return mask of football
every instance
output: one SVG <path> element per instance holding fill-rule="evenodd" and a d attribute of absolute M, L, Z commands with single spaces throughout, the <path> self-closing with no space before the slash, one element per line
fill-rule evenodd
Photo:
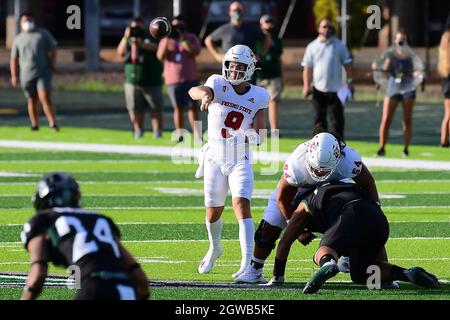
<path fill-rule="evenodd" d="M 166 37 L 170 34 L 171 30 L 171 25 L 169 21 L 166 17 L 157 17 L 152 20 L 149 25 L 149 31 L 153 38 L 158 39 L 158 40 Z"/>

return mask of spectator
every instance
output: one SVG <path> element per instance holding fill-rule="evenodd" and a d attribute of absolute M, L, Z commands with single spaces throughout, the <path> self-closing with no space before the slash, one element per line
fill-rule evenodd
<path fill-rule="evenodd" d="M 442 36 L 439 48 L 439 56 L 438 69 L 439 73 L 444 79 L 443 86 L 444 98 L 444 104 L 445 114 L 441 126 L 441 147 L 449 147 L 450 121 L 450 29 L 447 29 Z"/>
<path fill-rule="evenodd" d="M 134 136 L 137 140 L 142 137 L 144 133 L 144 124 L 145 110 L 151 109 L 151 121 L 154 137 L 159 138 L 162 134 L 162 108 L 163 104 L 162 87 L 162 63 L 156 58 L 157 42 L 146 35 L 142 19 L 138 17 L 132 20 L 130 24 L 125 30 L 124 36 L 119 44 L 117 48 L 117 52 L 121 57 L 125 57 L 125 80 L 124 89 L 127 109 L 129 113 L 134 132 Z"/>
<path fill-rule="evenodd" d="M 394 45 L 385 52 L 382 57 L 382 62 L 381 71 L 388 73 L 389 77 L 386 87 L 386 91 L 383 104 L 383 111 L 382 118 L 379 130 L 379 149 L 376 154 L 379 156 L 385 156 L 385 146 L 387 142 L 391 123 L 397 106 L 401 100 L 403 104 L 403 131 L 404 143 L 403 156 L 406 157 L 409 155 L 409 147 L 412 130 L 411 126 L 412 122 L 412 113 L 416 95 L 416 87 L 414 80 L 416 70 L 414 70 L 413 53 L 407 44 L 407 38 L 405 32 L 400 31 L 396 33 Z"/>
<path fill-rule="evenodd" d="M 191 98 L 188 93 L 189 89 L 199 85 L 199 78 L 197 70 L 196 57 L 200 52 L 201 48 L 200 41 L 196 35 L 186 30 L 185 19 L 181 16 L 177 16 L 172 19 L 172 31 L 169 37 L 161 40 L 158 46 L 157 56 L 159 60 L 164 61 L 164 76 L 165 82 L 168 86 L 168 91 L 171 102 L 174 109 L 174 123 L 178 136 L 178 142 L 184 141 L 181 131 L 184 127 L 183 108 L 187 107 L 189 121 L 194 134 L 194 139 L 201 140 L 201 132 L 195 126 L 195 122 L 199 120 L 196 104 Z"/>
<path fill-rule="evenodd" d="M 342 84 L 342 66 L 344 66 L 347 76 L 347 82 L 350 90 L 353 91 L 352 78 L 352 59 L 345 45 L 334 36 L 334 29 L 329 19 L 323 19 L 319 22 L 318 31 L 319 36 L 307 46 L 302 63 L 303 69 L 303 95 L 306 97 L 312 93 L 312 101 L 315 113 L 314 120 L 314 134 L 324 131 L 329 131 L 342 140 L 344 140 L 344 113 L 343 106 L 337 95 L 337 93 Z M 327 117 L 328 108 L 331 113 L 331 124 L 332 128 L 328 130 Z"/>
<path fill-rule="evenodd" d="M 278 104 L 281 99 L 281 94 L 283 86 L 282 79 L 281 56 L 283 52 L 283 45 L 281 39 L 278 38 L 275 33 L 275 22 L 274 18 L 266 14 L 261 17 L 260 22 L 260 26 L 261 30 L 265 35 L 269 35 L 271 38 L 271 45 L 268 52 L 264 55 L 261 54 L 263 50 L 263 42 L 258 40 L 256 47 L 256 53 L 260 54 L 261 58 L 257 65 L 261 69 L 256 72 L 257 85 L 266 88 L 270 94 L 269 109 L 269 121 L 272 134 L 278 127 Z"/>
<path fill-rule="evenodd" d="M 22 13 L 20 17 L 21 31 L 14 39 L 11 52 L 10 66 L 11 76 L 11 82 L 14 87 L 18 87 L 19 81 L 27 99 L 28 108 L 28 112 L 31 124 L 31 131 L 39 130 L 39 120 L 38 99 L 41 103 L 50 127 L 55 131 L 60 131 L 56 121 L 54 108 L 51 96 L 51 82 L 56 60 L 56 49 L 57 43 L 53 36 L 45 29 L 41 28 L 36 28 L 33 14 L 29 13 Z M 17 75 L 20 65 L 20 81 Z"/>
<path fill-rule="evenodd" d="M 270 46 L 270 34 L 265 35 L 256 27 L 243 21 L 244 15 L 244 5 L 238 1 L 235 1 L 230 4 L 229 10 L 230 22 L 219 27 L 205 39 L 205 44 L 206 46 L 213 56 L 218 62 L 222 62 L 225 53 L 232 47 L 239 44 L 248 46 L 255 53 L 256 41 L 264 39 L 264 46 L 261 55 L 264 55 L 268 50 Z M 220 44 L 220 51 L 217 49 Z"/>

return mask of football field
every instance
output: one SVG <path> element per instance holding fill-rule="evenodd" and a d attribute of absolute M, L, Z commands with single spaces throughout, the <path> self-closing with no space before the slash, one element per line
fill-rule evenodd
<path fill-rule="evenodd" d="M 318 246 L 318 239 L 305 248 L 297 243 L 292 248 L 286 271 L 286 285 L 275 289 L 252 285 L 235 285 L 230 275 L 239 269 L 240 253 L 237 222 L 230 207 L 230 196 L 223 216 L 224 226 L 222 235 L 224 251 L 210 274 L 198 274 L 197 267 L 208 247 L 203 201 L 203 180 L 193 178 L 197 165 L 193 163 L 174 163 L 169 156 L 125 153 L 110 151 L 98 152 L 76 151 L 76 143 L 93 143 L 141 146 L 155 145 L 174 146 L 167 133 L 162 140 L 153 140 L 149 134 L 145 141 L 131 141 L 129 132 L 114 130 L 65 128 L 57 135 L 45 130 L 32 135 L 26 127 L 1 127 L 1 140 L 73 143 L 74 151 L 46 150 L 39 148 L 0 147 L 0 299 L 19 299 L 24 281 L 25 272 L 29 269 L 28 255 L 20 241 L 21 226 L 34 214 L 31 199 L 37 181 L 46 173 L 53 171 L 66 171 L 74 175 L 81 187 L 83 208 L 105 213 L 119 225 L 123 243 L 138 260 L 151 282 L 152 299 L 335 299 L 445 299 L 450 300 L 450 171 L 431 166 L 427 169 L 407 169 L 398 167 L 369 166 L 376 180 L 384 211 L 390 223 L 390 238 L 387 244 L 387 251 L 391 262 L 406 268 L 421 266 L 441 279 L 441 289 L 429 291 L 401 282 L 399 290 L 369 290 L 365 287 L 351 284 L 349 274 L 338 274 L 315 295 L 304 295 L 301 289 L 317 268 L 310 259 Z M 269 196 L 279 181 L 281 161 L 273 174 L 260 174 L 264 164 L 255 164 L 255 182 L 252 212 L 256 229 L 261 218 Z M 40 299 L 71 299 L 76 291 L 65 288 L 65 270 L 50 266 L 49 272 L 52 276 L 48 280 Z M 415 159 L 449 161 L 448 151 L 432 146 L 414 147 L 423 151 Z M 348 144 L 361 152 L 364 157 L 372 157 L 377 147 L 374 143 L 348 141 Z M 281 139 L 280 148 L 281 152 L 288 152 L 306 139 Z M 274 255 L 274 251 L 267 261 L 264 271 L 267 280 L 271 277 Z M 400 150 L 402 146 L 391 146 L 391 150 Z"/>

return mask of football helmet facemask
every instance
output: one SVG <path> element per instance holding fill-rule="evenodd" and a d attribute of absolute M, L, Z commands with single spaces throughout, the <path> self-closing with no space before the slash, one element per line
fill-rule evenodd
<path fill-rule="evenodd" d="M 340 145 L 337 139 L 331 134 L 323 132 L 316 135 L 309 141 L 307 149 L 306 164 L 307 169 L 311 177 L 318 182 L 323 182 L 328 180 L 336 169 L 339 163 L 341 154 L 340 149 Z"/>
<path fill-rule="evenodd" d="M 74 207 L 76 208 L 80 207 L 80 198 L 81 196 L 78 183 L 76 181 L 73 177 L 66 173 L 60 172 L 55 172 L 49 174 L 41 179 L 37 184 L 36 191 L 32 199 L 35 209 L 40 210 L 56 207 Z"/>
<path fill-rule="evenodd" d="M 235 45 L 227 51 L 223 59 L 222 64 L 222 75 L 227 81 L 233 85 L 238 85 L 246 81 L 250 81 L 256 68 L 256 61 L 255 56 L 252 50 L 248 47 L 244 45 Z M 230 69 L 229 65 L 231 61 L 234 62 L 243 64 L 247 65 L 245 70 Z M 237 72 L 238 76 L 233 79 L 231 77 L 231 72 Z"/>

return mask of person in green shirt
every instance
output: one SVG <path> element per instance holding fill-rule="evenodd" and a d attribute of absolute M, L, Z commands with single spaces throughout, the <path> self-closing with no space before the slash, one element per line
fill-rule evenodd
<path fill-rule="evenodd" d="M 125 58 L 125 82 L 124 86 L 126 105 L 133 126 L 135 139 L 140 139 L 144 133 L 144 121 L 145 111 L 151 109 L 151 120 L 154 136 L 158 138 L 162 136 L 162 124 L 163 120 L 162 113 L 163 100 L 162 91 L 162 73 L 163 69 L 162 65 L 156 56 L 157 45 L 157 41 L 146 34 L 141 17 L 135 17 L 125 31 L 123 37 L 117 48 L 118 55 Z"/>
<path fill-rule="evenodd" d="M 260 17 L 260 28 L 264 34 L 269 34 L 272 40 L 269 51 L 264 55 L 260 54 L 263 52 L 263 42 L 257 42 L 256 47 L 256 54 L 259 60 L 257 66 L 262 69 L 256 72 L 257 85 L 266 88 L 270 94 L 269 109 L 269 121 L 272 135 L 278 128 L 278 105 L 281 100 L 281 94 L 283 87 L 282 79 L 281 56 L 283 52 L 283 48 L 282 41 L 275 34 L 275 21 L 273 17 L 267 14 Z"/>

